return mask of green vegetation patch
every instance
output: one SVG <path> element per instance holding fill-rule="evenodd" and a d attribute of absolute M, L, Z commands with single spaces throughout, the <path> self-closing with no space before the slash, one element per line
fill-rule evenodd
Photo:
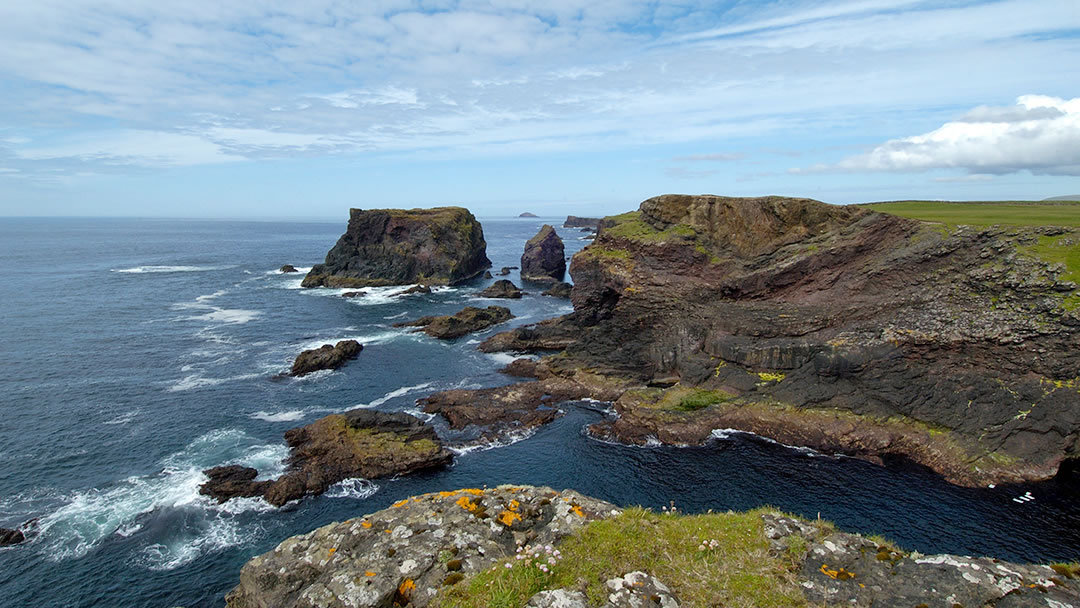
<path fill-rule="evenodd" d="M 639 399 L 642 405 L 652 408 L 672 411 L 689 412 L 700 410 L 709 406 L 732 400 L 735 396 L 721 390 L 696 388 L 676 386 L 668 389 L 649 389 L 629 391 L 631 397 Z"/>
<path fill-rule="evenodd" d="M 1038 226 L 1046 225 L 1080 227 L 1080 203 L 1070 202 L 1019 201 L 983 202 L 909 201 L 886 202 L 860 205 L 873 210 L 908 218 L 954 225 L 958 224 L 987 226 L 1000 224 L 1009 225 Z"/>
<path fill-rule="evenodd" d="M 1051 236 L 1039 236 L 1037 244 L 1018 248 L 1021 252 L 1039 259 L 1050 264 L 1061 264 L 1066 268 L 1059 276 L 1060 280 L 1069 281 L 1080 284 L 1080 237 L 1073 234 Z M 1080 307 L 1080 294 L 1074 291 L 1071 295 L 1065 297 L 1062 302 L 1062 306 L 1069 311 Z"/>
<path fill-rule="evenodd" d="M 690 226 L 683 224 L 673 225 L 661 231 L 656 229 L 641 219 L 641 212 L 630 212 L 623 214 L 606 218 L 615 221 L 614 225 L 603 229 L 603 234 L 610 237 L 647 242 L 680 242 L 693 241 L 697 235 L 696 231 Z"/>
<path fill-rule="evenodd" d="M 533 594 L 543 590 L 565 588 L 583 589 L 593 605 L 603 605 L 608 599 L 604 581 L 638 570 L 647 572 L 671 587 L 684 606 L 769 607 L 807 605 L 795 578 L 794 560 L 772 555 L 763 532 L 762 509 L 739 513 L 687 515 L 659 514 L 640 508 L 632 508 L 615 517 L 591 523 L 559 544 L 560 555 L 546 572 L 522 560 L 508 559 L 467 581 L 446 589 L 436 602 L 443 608 L 506 608 L 523 606 Z"/>

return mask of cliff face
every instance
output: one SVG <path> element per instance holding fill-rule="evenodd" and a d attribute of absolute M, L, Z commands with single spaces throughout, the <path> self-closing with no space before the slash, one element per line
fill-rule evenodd
<path fill-rule="evenodd" d="M 1061 269 L 1031 255 L 1031 248 L 1047 239 L 1078 239 L 1077 232 L 1062 228 L 949 228 L 850 207 L 838 207 L 806 199 L 666 195 L 642 202 L 639 211 L 607 219 L 595 242 L 572 259 L 574 315 L 566 321 L 583 329 L 566 353 L 584 366 L 666 385 L 715 390 L 679 411 L 660 414 L 663 394 L 632 394 L 616 405 L 624 419 L 594 431 L 637 443 L 652 435 L 674 442 L 703 441 L 712 428 L 741 428 L 784 441 L 871 456 L 904 455 L 936 469 L 958 483 L 1045 478 L 1054 475 L 1063 459 L 1080 456 L 1080 352 L 1076 348 L 1080 317 L 1067 307 L 1077 285 L 1057 279 Z"/>
<path fill-rule="evenodd" d="M 526 280 L 547 282 L 563 280 L 566 270 L 564 244 L 552 226 L 545 224 L 536 235 L 527 241 L 521 260 L 521 277 Z"/>
<path fill-rule="evenodd" d="M 347 230 L 328 253 L 325 263 L 314 266 L 302 282 L 303 287 L 358 287 L 420 283 L 455 284 L 475 277 L 492 265 L 486 255 L 486 246 L 481 225 L 468 210 L 456 206 L 430 209 L 394 210 L 371 210 L 351 209 Z"/>

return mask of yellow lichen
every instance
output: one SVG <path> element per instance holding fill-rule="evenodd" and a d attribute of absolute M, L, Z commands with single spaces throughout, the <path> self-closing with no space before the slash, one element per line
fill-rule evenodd
<path fill-rule="evenodd" d="M 575 514 L 580 517 L 584 518 L 586 516 L 585 515 L 580 506 L 576 505 L 572 505 L 571 510 L 571 512 Z"/>
<path fill-rule="evenodd" d="M 504 525 L 508 527 L 512 527 L 513 523 L 522 519 L 521 515 L 509 510 L 504 510 L 497 516 L 497 520 Z"/>
<path fill-rule="evenodd" d="M 465 496 L 461 496 L 456 502 L 458 506 L 470 512 L 475 512 L 478 507 L 475 503 L 473 503 L 469 497 Z"/>
<path fill-rule="evenodd" d="M 407 498 L 393 503 L 392 507 L 397 508 L 405 505 L 409 503 L 409 499 Z"/>
<path fill-rule="evenodd" d="M 361 521 L 361 526 L 366 529 L 370 529 L 373 525 L 371 523 L 366 521 Z"/>
<path fill-rule="evenodd" d="M 398 592 L 403 598 L 408 599 L 416 587 L 415 582 L 411 579 L 406 578 L 398 587 Z"/>
<path fill-rule="evenodd" d="M 778 372 L 760 372 L 756 375 L 764 382 L 780 382 L 784 380 L 786 376 L 784 373 Z"/>
<path fill-rule="evenodd" d="M 376 573 L 373 571 L 367 570 L 369 571 L 365 571 L 364 575 L 367 577 L 372 577 L 376 576 Z"/>
<path fill-rule="evenodd" d="M 847 580 L 855 577 L 855 573 L 846 570 L 842 567 L 835 569 L 830 569 L 827 565 L 823 563 L 820 568 L 820 571 L 831 578 L 837 580 Z"/>

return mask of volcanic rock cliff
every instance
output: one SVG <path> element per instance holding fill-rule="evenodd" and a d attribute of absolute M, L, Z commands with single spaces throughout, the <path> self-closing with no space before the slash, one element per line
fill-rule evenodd
<path fill-rule="evenodd" d="M 302 282 L 303 287 L 356 287 L 413 284 L 455 284 L 475 277 L 491 266 L 481 225 L 468 210 L 456 206 L 428 209 L 383 209 L 371 210 L 351 209 L 347 230 L 327 254 L 325 263 L 315 265 Z"/>
<path fill-rule="evenodd" d="M 558 343 L 566 351 L 538 365 L 537 377 L 596 375 L 633 380 L 642 387 L 625 391 L 614 405 L 619 417 L 593 426 L 592 433 L 626 442 L 702 443 L 718 428 L 751 431 L 786 443 L 877 459 L 901 456 L 933 468 L 954 483 L 971 484 L 1052 478 L 1063 461 L 1080 456 L 1080 317 L 1073 308 L 1079 297 L 1075 284 L 1060 278 L 1063 269 L 1036 256 L 1037 245 L 1080 240 L 1077 230 L 1055 227 L 951 227 L 895 217 L 854 206 L 838 207 L 807 199 L 667 195 L 645 200 L 637 211 L 605 219 L 597 240 L 572 259 L 574 313 L 559 320 L 498 335 L 485 343 L 484 350 L 530 350 Z"/>

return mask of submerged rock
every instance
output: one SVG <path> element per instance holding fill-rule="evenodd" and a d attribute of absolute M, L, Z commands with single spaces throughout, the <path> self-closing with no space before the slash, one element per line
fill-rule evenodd
<path fill-rule="evenodd" d="M 476 294 L 481 297 L 494 298 L 519 299 L 523 296 L 523 292 L 509 280 L 501 279 Z"/>
<path fill-rule="evenodd" d="M 325 344 L 319 348 L 302 351 L 296 358 L 291 368 L 290 375 L 295 376 L 302 376 L 317 371 L 327 369 L 336 369 L 344 365 L 346 361 L 356 357 L 363 348 L 356 340 L 341 340 L 335 345 Z"/>
<path fill-rule="evenodd" d="M 514 317 L 508 308 L 497 306 L 490 306 L 484 309 L 469 306 L 453 315 L 427 316 L 410 322 L 395 323 L 394 327 L 404 327 L 409 326 L 420 327 L 423 332 L 433 337 L 441 339 L 451 339 L 458 338 L 467 334 L 483 330 Z"/>
<path fill-rule="evenodd" d="M 315 265 L 303 280 L 303 287 L 358 287 L 415 284 L 455 284 L 478 276 L 491 265 L 486 255 L 486 246 L 481 225 L 468 210 L 456 206 L 430 209 L 391 209 L 371 210 L 351 209 L 348 229 L 328 253 L 324 263 Z"/>
<path fill-rule="evenodd" d="M 222 503 L 233 498 L 263 496 L 272 481 L 254 481 L 258 474 L 256 469 L 239 465 L 227 465 L 210 468 L 203 472 L 210 479 L 199 488 L 199 493 L 213 498 Z"/>
<path fill-rule="evenodd" d="M 561 281 L 565 275 L 566 269 L 565 251 L 562 240 L 551 225 L 544 225 L 538 233 L 527 242 L 521 260 L 521 275 L 523 279 L 535 281 Z"/>
<path fill-rule="evenodd" d="M 295 273 L 299 271 L 291 264 L 286 264 L 281 267 L 279 271 L 282 273 Z"/>
<path fill-rule="evenodd" d="M 514 266 L 510 266 L 506 267 L 502 267 L 497 274 L 500 276 L 507 276 L 511 274 L 511 270 L 518 269 L 518 267 Z"/>
<path fill-rule="evenodd" d="M 569 299 L 571 296 L 573 286 L 569 283 L 560 281 L 556 283 L 551 287 L 543 292 L 541 295 Z"/>
<path fill-rule="evenodd" d="M 428 294 L 432 293 L 432 289 L 425 285 L 415 285 L 395 295 L 399 296 L 415 294 Z"/>
<path fill-rule="evenodd" d="M 359 478 L 371 479 L 448 465 L 452 460 L 452 454 L 443 448 L 433 429 L 414 416 L 403 413 L 389 413 L 365 409 L 358 409 L 328 416 L 302 427 L 285 432 L 285 439 L 290 448 L 287 472 L 265 489 L 265 500 L 276 507 L 307 495 L 321 494 L 334 484 L 346 479 Z"/>
<path fill-rule="evenodd" d="M 239 584 L 225 597 L 228 608 L 293 608 L 320 606 L 368 608 L 411 605 L 415 608 L 426 608 L 441 588 L 490 568 L 498 560 L 515 555 L 517 548 L 530 542 L 533 546 L 553 545 L 593 520 L 610 516 L 615 506 L 568 490 L 558 492 L 549 488 L 526 486 L 502 486 L 492 489 L 467 489 L 426 494 L 405 499 L 384 510 L 340 523 L 333 523 L 303 535 L 288 538 L 271 551 L 250 560 L 241 570 Z"/>
<path fill-rule="evenodd" d="M 352 298 L 363 297 L 367 295 L 367 292 L 363 290 L 357 291 L 351 291 L 342 293 L 341 297 L 347 299 Z"/>

